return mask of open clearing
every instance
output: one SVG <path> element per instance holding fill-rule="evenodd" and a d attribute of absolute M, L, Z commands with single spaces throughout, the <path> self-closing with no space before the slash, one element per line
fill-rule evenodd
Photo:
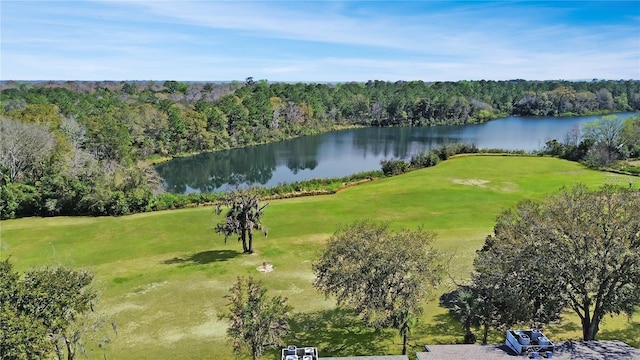
<path fill-rule="evenodd" d="M 313 290 L 311 265 L 320 248 L 338 226 L 363 218 L 391 222 L 393 228 L 422 226 L 437 233 L 436 247 L 452 258 L 450 271 L 458 281 L 468 278 L 475 252 L 492 229 L 496 215 L 525 198 L 538 199 L 559 189 L 580 182 L 594 187 L 611 182 L 612 177 L 623 185 L 636 178 L 588 170 L 578 164 L 553 158 L 489 156 L 465 156 L 451 159 L 434 167 L 345 189 L 337 194 L 272 201 L 265 211 L 264 223 L 269 229 L 269 237 L 256 236 L 253 255 L 241 255 L 241 247 L 233 238 L 226 242 L 212 231 L 218 219 L 210 207 L 141 214 L 126 217 L 21 219 L 0 222 L 0 259 L 10 257 L 18 270 L 57 264 L 91 269 L 96 275 L 95 285 L 101 294 L 97 308 L 117 323 L 118 333 L 108 347 L 108 358 L 116 359 L 233 359 L 225 337 L 226 323 L 218 317 L 225 312 L 227 301 L 224 296 L 237 276 L 251 276 L 262 280 L 270 295 L 284 295 L 293 307 L 292 328 L 288 343 L 317 346 L 324 357 L 367 354 L 397 354 L 401 349 L 401 340 L 394 331 L 377 332 L 365 327 L 349 313 L 335 308 L 333 301 Z M 438 296 L 452 288 L 451 281 L 446 281 L 425 303 L 425 313 L 409 338 L 414 351 L 420 350 L 422 344 L 452 343 L 462 340 L 462 327 L 447 316 L 446 310 L 438 306 Z M 618 339 L 640 348 L 640 318 L 638 314 L 629 321 L 624 317 L 606 318 L 600 334 L 600 339 Z M 570 315 L 564 322 L 552 326 L 545 331 L 554 341 L 580 337 L 580 327 Z M 493 341 L 502 342 L 501 334 L 494 334 Z M 103 357 L 94 347 L 94 357 Z"/>

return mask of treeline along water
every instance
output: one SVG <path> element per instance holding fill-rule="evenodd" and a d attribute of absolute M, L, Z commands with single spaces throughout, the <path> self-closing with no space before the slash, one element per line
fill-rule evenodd
<path fill-rule="evenodd" d="M 240 148 L 191 159 L 179 160 L 160 167 L 169 190 L 176 193 L 223 190 L 235 178 L 246 178 L 249 183 L 269 186 L 314 177 L 332 177 L 377 169 L 382 158 L 405 157 L 448 141 L 475 141 L 479 146 L 512 147 L 505 141 L 512 137 L 506 129 L 491 130 L 503 120 L 478 127 L 451 128 L 438 126 L 478 124 L 509 116 L 573 116 L 640 111 L 640 80 L 548 81 L 486 81 L 432 82 L 412 81 L 323 84 L 271 82 L 247 78 L 245 82 L 219 84 L 204 82 L 53 81 L 30 83 L 0 80 L 0 219 L 27 216 L 82 215 L 120 215 L 183 206 L 186 198 L 170 193 L 156 197 L 162 183 L 146 164 L 154 159 Z M 561 137 L 564 130 L 552 128 L 552 134 L 537 134 L 531 129 L 512 130 L 526 136 L 530 143 L 511 139 L 515 147 L 537 148 L 549 137 Z M 250 147 L 353 126 L 363 126 L 369 129 L 340 132 L 258 147 Z M 489 142 L 490 135 L 501 141 Z M 399 129 L 384 129 L 392 125 Z"/>
<path fill-rule="evenodd" d="M 479 124 L 455 125 L 446 126 L 362 128 L 337 131 L 263 145 L 213 152 L 186 158 L 178 158 L 157 166 L 157 171 L 163 179 L 166 190 L 175 193 L 208 192 L 225 190 L 240 179 L 244 184 L 270 186 L 315 178 L 341 177 L 361 172 L 380 169 L 380 160 L 395 158 L 407 159 L 425 149 L 432 149 L 450 143 L 473 143 L 480 148 L 533 151 L 542 149 L 548 140 L 555 139 L 561 141 L 572 129 L 599 118 L 599 116 L 565 117 L 518 117 L 513 116 Z M 625 119 L 634 113 L 616 114 Z"/>

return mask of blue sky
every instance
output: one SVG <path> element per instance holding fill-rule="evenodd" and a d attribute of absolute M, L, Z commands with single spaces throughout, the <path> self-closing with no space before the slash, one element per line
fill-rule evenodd
<path fill-rule="evenodd" d="M 149 80 L 216 81 L 243 80 L 247 77 L 277 81 L 329 82 L 333 81 L 402 80 L 442 81 L 527 79 L 531 80 L 640 79 L 640 0 L 628 1 L 275 1 L 175 1 L 161 0 L 59 1 L 1 0 L 0 5 L 0 80 Z"/>

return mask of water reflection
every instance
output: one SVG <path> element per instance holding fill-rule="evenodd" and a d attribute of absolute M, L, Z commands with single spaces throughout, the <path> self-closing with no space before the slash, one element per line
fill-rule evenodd
<path fill-rule="evenodd" d="M 555 138 L 561 140 L 572 128 L 594 120 L 597 116 L 568 118 L 531 118 L 509 117 L 478 125 L 447 126 L 412 128 L 373 128 L 353 129 L 299 138 L 270 144 L 203 154 L 186 158 L 180 158 L 157 166 L 158 172 L 163 179 L 166 190 L 175 193 L 208 192 L 221 191 L 238 182 L 255 185 L 273 186 L 283 183 L 318 178 L 339 177 L 361 172 L 380 169 L 380 161 L 384 159 L 397 158 L 407 159 L 425 149 L 432 149 L 448 143 L 474 143 L 481 148 L 497 148 L 532 151 L 541 149 L 547 141 Z M 623 117 L 633 116 L 633 113 L 618 114 Z"/>

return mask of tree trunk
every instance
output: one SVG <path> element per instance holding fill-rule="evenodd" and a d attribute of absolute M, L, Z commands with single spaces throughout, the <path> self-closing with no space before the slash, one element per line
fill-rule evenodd
<path fill-rule="evenodd" d="M 252 231 L 248 231 L 248 239 L 249 237 L 248 246 L 248 253 L 253 253 L 252 245 L 253 237 Z"/>
<path fill-rule="evenodd" d="M 471 318 L 467 317 L 463 324 L 464 334 L 464 343 L 466 344 L 470 344 L 475 343 L 474 335 L 473 334 L 471 330 L 471 324 L 469 319 Z"/>
<path fill-rule="evenodd" d="M 62 351 L 59 346 L 57 341 L 55 341 L 54 344 L 54 348 L 56 355 L 58 359 L 59 360 L 63 360 L 63 356 Z"/>
<path fill-rule="evenodd" d="M 406 355 L 407 353 L 407 336 L 406 331 L 403 335 L 403 344 L 402 355 Z"/>
<path fill-rule="evenodd" d="M 75 355 L 71 346 L 71 343 L 65 336 L 64 340 L 66 345 L 67 351 L 67 360 L 74 360 L 75 356 Z"/>
<path fill-rule="evenodd" d="M 583 335 L 583 340 L 588 341 L 597 339 L 595 338 L 599 330 L 600 317 L 595 316 L 589 321 L 587 317 L 582 321 Z"/>
<path fill-rule="evenodd" d="M 245 229 L 242 229 L 241 238 L 243 250 L 244 253 L 248 253 L 250 251 L 248 251 L 246 238 L 247 232 Z"/>
<path fill-rule="evenodd" d="M 485 323 L 483 326 L 483 338 L 482 343 L 483 345 L 487 345 L 488 338 L 488 334 L 489 328 L 488 324 Z"/>

